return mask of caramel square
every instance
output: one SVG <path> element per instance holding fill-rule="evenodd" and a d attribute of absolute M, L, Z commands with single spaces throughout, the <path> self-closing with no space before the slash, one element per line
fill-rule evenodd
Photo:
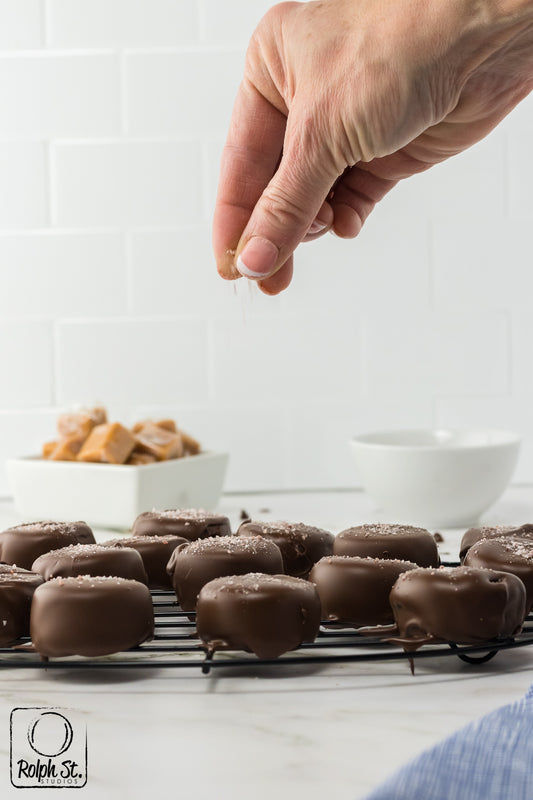
<path fill-rule="evenodd" d="M 198 455 L 201 451 L 201 446 L 199 442 L 191 436 L 182 430 L 180 430 L 181 437 L 183 442 L 184 450 L 187 455 Z"/>
<path fill-rule="evenodd" d="M 71 437 L 63 439 L 56 443 L 56 446 L 49 457 L 50 460 L 71 461 L 75 461 L 85 440 L 72 435 Z"/>
<path fill-rule="evenodd" d="M 157 462 L 156 461 L 156 458 L 152 455 L 134 450 L 131 454 L 126 463 L 127 465 L 140 466 Z"/>
<path fill-rule="evenodd" d="M 95 426 L 78 454 L 78 460 L 89 462 L 102 462 L 114 464 L 123 464 L 127 460 L 135 446 L 135 440 L 130 431 L 119 423 L 117 422 Z"/>
<path fill-rule="evenodd" d="M 86 439 L 95 426 L 94 420 L 90 414 L 86 412 L 77 412 L 73 413 L 66 413 L 62 414 L 58 417 L 57 426 L 58 432 L 61 438 L 76 437 L 80 439 Z"/>
<path fill-rule="evenodd" d="M 147 425 L 154 425 L 160 428 L 164 429 L 173 433 L 177 433 L 177 428 L 176 424 L 174 420 L 169 418 L 170 419 L 163 419 L 155 421 L 149 419 L 140 421 L 136 423 L 132 426 L 132 432 L 137 433 L 143 429 Z"/>
<path fill-rule="evenodd" d="M 87 438 L 94 427 L 107 423 L 107 414 L 105 408 L 101 407 L 95 407 L 81 410 L 77 412 L 70 412 L 59 415 L 57 424 L 58 432 L 62 438 L 66 438 L 75 436 L 81 439 Z"/>
<path fill-rule="evenodd" d="M 147 423 L 135 433 L 136 441 L 136 450 L 153 455 L 158 461 L 181 457 L 183 454 L 183 445 L 180 433 L 171 432 L 152 423 Z"/>
<path fill-rule="evenodd" d="M 59 442 L 56 441 L 51 441 L 45 443 L 42 448 L 42 459 L 48 459 L 56 448 Z"/>

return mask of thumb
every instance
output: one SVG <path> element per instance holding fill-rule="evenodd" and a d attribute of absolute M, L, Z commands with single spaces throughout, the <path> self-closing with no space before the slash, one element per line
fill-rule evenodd
<path fill-rule="evenodd" d="M 298 245 L 308 234 L 317 235 L 330 227 L 333 221 L 333 211 L 325 199 L 338 175 L 326 169 L 318 156 L 312 159 L 303 155 L 303 147 L 285 149 L 278 169 L 256 204 L 236 250 L 236 267 L 243 276 L 253 279 L 262 280 L 276 273 L 288 260 Z"/>

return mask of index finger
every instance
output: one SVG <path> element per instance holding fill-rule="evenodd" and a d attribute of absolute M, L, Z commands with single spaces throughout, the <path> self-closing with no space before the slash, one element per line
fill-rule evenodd
<path fill-rule="evenodd" d="M 266 99 L 249 80 L 245 79 L 240 85 L 233 111 L 227 139 L 222 154 L 218 190 L 213 223 L 213 248 L 218 269 L 222 277 L 229 279 L 241 277 L 235 266 L 235 250 L 256 204 L 275 172 L 281 156 L 286 125 L 286 116 Z"/>

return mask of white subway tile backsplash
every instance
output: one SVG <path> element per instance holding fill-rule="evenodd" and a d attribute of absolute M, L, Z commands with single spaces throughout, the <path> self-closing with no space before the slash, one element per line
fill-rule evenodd
<path fill-rule="evenodd" d="M 429 398 L 418 396 L 414 393 L 369 396 L 363 393 L 359 393 L 348 402 L 340 394 L 336 402 L 314 404 L 309 402 L 303 407 L 290 406 L 287 411 L 288 463 L 288 486 L 305 489 L 314 488 L 352 488 L 361 486 L 349 444 L 353 436 L 360 433 L 397 428 L 431 428 L 433 424 L 433 404 Z"/>
<path fill-rule="evenodd" d="M 392 395 L 375 395 L 357 394 L 348 404 L 345 397 L 339 396 L 338 400 L 325 404 L 308 403 L 303 407 L 290 406 L 287 410 L 288 466 L 288 487 L 309 488 L 352 488 L 361 486 L 355 467 L 349 443 L 354 435 L 375 430 L 402 428 L 429 428 L 433 426 L 433 403 L 426 397 L 411 395 L 409 403 L 397 403 Z"/>
<path fill-rule="evenodd" d="M 11 494 L 3 459 L 40 454 L 44 443 L 53 439 L 55 434 L 56 411 L 49 409 L 33 409 L 31 410 L 14 410 L 0 411 L 0 497 L 6 497 Z"/>
<path fill-rule="evenodd" d="M 125 90 L 127 130 L 134 135 L 157 135 L 202 136 L 220 133 L 225 135 L 229 122 L 234 99 L 242 76 L 244 58 L 242 52 L 191 52 L 178 53 L 134 53 L 125 55 Z"/>
<path fill-rule="evenodd" d="M 220 45 L 234 45 L 246 47 L 251 36 L 261 18 L 273 4 L 270 0 L 230 0 L 198 0 L 202 11 L 204 37 L 209 44 Z"/>
<path fill-rule="evenodd" d="M 42 21 L 41 0 L 0 0 L 0 50 L 28 49 L 38 47 L 42 44 Z"/>
<path fill-rule="evenodd" d="M 506 138 L 499 130 L 495 130 L 488 137 L 462 153 L 434 166 L 427 171 L 400 181 L 373 211 L 373 215 L 381 215 L 386 209 L 388 219 L 408 219 L 412 222 L 416 220 L 439 219 L 444 215 L 452 222 L 463 218 L 499 221 L 506 208 L 506 200 L 504 191 Z"/>
<path fill-rule="evenodd" d="M 319 400 L 333 400 L 349 398 L 356 394 L 361 384 L 361 347 L 358 320 L 348 317 L 332 318 L 326 315 L 280 315 L 276 316 L 214 321 L 214 364 L 213 369 L 216 400 L 227 403 L 237 403 L 240 408 L 258 402 L 283 406 L 290 402 L 304 405 Z"/>
<path fill-rule="evenodd" d="M 354 487 L 356 482 L 353 462 L 350 454 L 349 441 L 357 428 L 356 401 L 351 405 L 333 404 L 307 405 L 302 408 L 290 408 L 287 412 L 288 468 L 287 483 L 291 488 L 319 488 Z"/>
<path fill-rule="evenodd" d="M 498 132 L 506 136 L 510 133 L 526 128 L 533 129 L 533 95 L 530 95 L 522 100 L 502 122 L 498 126 Z"/>
<path fill-rule="evenodd" d="M 126 405 L 164 403 L 205 403 L 208 390 L 207 367 L 207 332 L 205 322 L 194 320 L 137 319 L 104 321 L 66 321 L 58 323 L 57 340 L 57 375 L 58 401 L 65 405 L 76 403 L 87 404 L 87 398 L 101 398 L 105 404 L 113 403 Z"/>
<path fill-rule="evenodd" d="M 32 321 L 24 320 L 5 321 L 0 320 L 0 370 L 3 377 L 2 383 L 1 402 L 4 409 L 32 408 L 49 405 L 53 401 L 54 389 L 53 346 L 53 331 L 51 323 L 39 320 Z"/>
<path fill-rule="evenodd" d="M 218 184 L 222 152 L 226 134 L 226 131 L 222 137 L 206 141 L 204 145 L 206 165 L 205 184 L 205 201 L 209 214 L 209 218 L 212 218 L 215 206 Z"/>
<path fill-rule="evenodd" d="M 525 220 L 503 218 L 498 224 L 488 225 L 486 221 L 471 219 L 452 219 L 448 217 L 447 221 L 435 220 L 432 227 L 432 257 L 434 268 L 434 289 L 436 305 L 449 308 L 496 309 L 529 306 L 533 288 L 533 274 L 531 270 L 530 224 Z"/>
<path fill-rule="evenodd" d="M 509 212 L 511 216 L 526 220 L 530 227 L 533 216 L 533 194 L 531 190 L 531 183 L 533 172 L 533 167 L 531 163 L 531 142 L 533 134 L 533 112 L 530 124 L 513 127 L 508 136 L 509 160 L 509 173 L 508 177 L 509 193 Z"/>
<path fill-rule="evenodd" d="M 513 393 L 520 397 L 529 397 L 533 405 L 533 321 L 530 310 L 522 308 L 513 312 L 511 319 L 511 339 L 510 354 L 512 354 L 510 367 Z"/>
<path fill-rule="evenodd" d="M 228 490 L 350 487 L 358 484 L 347 441 L 354 432 L 380 428 L 479 425 L 515 428 L 526 436 L 516 479 L 533 482 L 533 426 L 529 413 L 533 395 L 533 324 L 528 310 L 532 287 L 528 234 L 532 221 L 530 142 L 533 131 L 533 94 L 491 135 L 459 156 L 399 184 L 376 208 L 354 242 L 327 237 L 297 249 L 293 285 L 278 297 L 265 297 L 251 281 L 224 282 L 215 272 L 210 230 L 221 154 L 250 35 L 272 2 L 265 0 L 0 0 L 0 367 L 5 378 L 0 404 L 0 496 L 6 489 L 2 458 L 38 449 L 53 433 L 59 404 L 104 402 L 111 417 L 128 423 L 141 416 L 171 414 L 207 447 L 231 452 Z"/>
<path fill-rule="evenodd" d="M 506 206 L 503 189 L 505 176 L 505 137 L 497 128 L 488 137 L 462 153 L 434 167 L 427 174 L 431 184 L 429 213 L 436 220 L 445 215 L 459 221 L 464 217 L 471 219 L 481 219 L 489 225 L 499 223 Z"/>
<path fill-rule="evenodd" d="M 119 82 L 119 62 L 117 56 L 108 54 L 88 55 L 54 54 L 46 53 L 22 56 L 0 55 L 0 131 L 2 136 L 27 138 L 95 136 L 112 135 L 119 131 L 120 121 Z"/>
<path fill-rule="evenodd" d="M 280 299 L 268 297 L 262 293 L 250 281 L 240 280 L 235 282 L 223 280 L 217 273 L 211 246 L 211 234 L 209 226 L 203 225 L 177 231 L 149 231 L 132 233 L 129 240 L 130 266 L 132 293 L 132 312 L 139 315 L 168 315 L 185 314 L 203 317 L 216 316 L 246 318 L 251 315 L 275 313 L 279 309 Z"/>
<path fill-rule="evenodd" d="M 46 148 L 44 144 L 36 142 L 0 142 L 0 230 L 35 228 L 47 225 L 48 216 L 48 187 L 46 165 Z"/>
<path fill-rule="evenodd" d="M 271 408 L 259 403 L 245 407 L 229 406 L 223 403 L 196 407 L 172 406 L 140 406 L 135 409 L 134 419 L 170 417 L 176 419 L 178 425 L 197 439 L 205 450 L 228 452 L 230 457 L 225 486 L 225 491 L 237 491 L 244 487 L 248 490 L 264 491 L 288 487 L 286 476 L 286 453 L 287 443 L 286 428 L 283 410 L 279 408 Z"/>
<path fill-rule="evenodd" d="M 139 141 L 115 141 L 99 143 L 63 143 L 53 146 L 52 177 L 55 197 L 54 220 L 57 225 L 67 227 L 130 226 L 148 227 L 153 226 L 186 225 L 202 221 L 202 210 L 200 176 L 202 168 L 200 146 L 197 142 Z"/>
<path fill-rule="evenodd" d="M 162 47 L 192 44 L 198 37 L 198 12 L 196 2 L 189 0 L 89 0 L 46 0 L 47 20 L 47 41 L 51 46 L 70 48 L 75 47 L 90 48 L 123 46 Z"/>
<path fill-rule="evenodd" d="M 123 237 L 116 233 L 76 233 L 47 231 L 36 233 L 0 234 L 0 317 L 40 317 L 109 316 L 127 312 L 124 246 Z"/>
<path fill-rule="evenodd" d="M 358 237 L 353 240 L 340 239 L 327 234 L 320 239 L 300 245 L 295 256 L 295 270 L 292 288 L 283 295 L 283 304 L 288 312 L 316 308 L 324 308 L 325 304 L 345 314 L 358 313 L 358 309 L 370 306 L 380 315 L 385 310 L 396 310 L 401 297 L 402 307 L 416 309 L 427 306 L 429 297 L 429 246 L 428 225 L 412 220 L 398 221 L 379 214 L 377 209 L 369 218 Z"/>
<path fill-rule="evenodd" d="M 531 412 L 533 401 L 533 395 L 483 395 L 474 393 L 468 396 L 449 395 L 438 398 L 436 404 L 436 422 L 439 427 L 497 429 L 513 431 L 518 433 L 523 437 L 518 464 L 512 480 L 516 483 L 533 483 L 533 418 Z"/>
<path fill-rule="evenodd" d="M 504 314 L 472 312 L 466 313 L 389 313 L 384 317 L 366 315 L 364 324 L 366 369 L 370 393 L 392 393 L 400 403 L 402 396 L 409 395 L 436 396 L 443 393 L 505 393 L 509 387 L 508 364 L 508 322 Z"/>

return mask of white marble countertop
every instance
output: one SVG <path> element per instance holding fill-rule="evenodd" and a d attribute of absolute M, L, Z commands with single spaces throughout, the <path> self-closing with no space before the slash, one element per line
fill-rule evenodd
<path fill-rule="evenodd" d="M 134 798 L 179 796 L 194 800 L 265 800 L 274 796 L 318 800 L 326 796 L 360 798 L 403 762 L 467 722 L 524 694 L 532 680 L 533 652 L 526 648 L 500 653 L 486 665 L 470 666 L 455 658 L 418 660 L 414 678 L 405 662 L 389 662 L 271 668 L 228 672 L 216 671 L 208 677 L 192 670 L 98 670 L 55 671 L 6 669 L 1 673 L 0 706 L 0 797 L 18 797 L 20 790 L 9 785 L 9 719 L 13 707 L 58 707 L 78 712 L 87 723 L 88 779 L 82 798 Z M 224 497 L 219 507 L 237 524 L 242 508 L 255 518 L 300 520 L 338 531 L 347 526 L 378 519 L 364 495 L 356 492 L 230 496 Z M 533 520 L 533 488 L 511 488 L 483 520 L 488 523 L 519 523 Z M 444 531 L 443 556 L 455 558 L 461 531 Z M 0 530 L 19 520 L 10 502 L 0 503 Z M 109 532 L 97 531 L 97 539 L 109 538 Z M 56 794 L 59 789 L 47 789 L 44 797 Z M 27 793 L 40 795 L 41 789 L 26 789 Z"/>

